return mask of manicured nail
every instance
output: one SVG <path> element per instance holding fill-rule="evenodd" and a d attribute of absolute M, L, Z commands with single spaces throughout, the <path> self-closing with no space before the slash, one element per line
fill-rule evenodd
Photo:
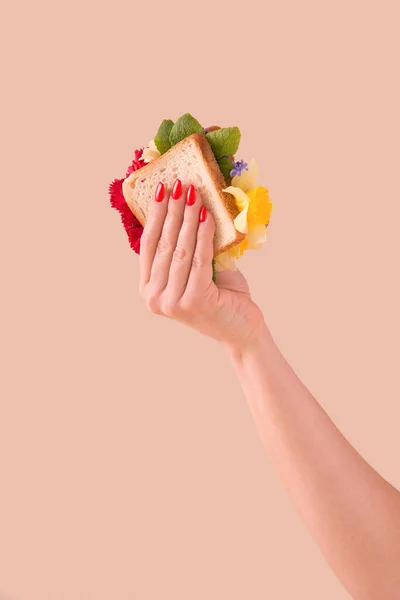
<path fill-rule="evenodd" d="M 157 186 L 155 194 L 155 199 L 157 202 L 161 202 L 164 198 L 165 188 L 164 189 L 164 185 L 161 181 Z"/>
<path fill-rule="evenodd" d="M 200 222 L 204 222 L 206 218 L 207 214 L 207 210 L 205 206 L 203 205 L 200 211 L 199 218 Z"/>
<path fill-rule="evenodd" d="M 187 205 L 190 206 L 194 204 L 196 199 L 196 192 L 195 187 L 191 184 L 190 184 L 187 191 L 186 202 Z"/>
<path fill-rule="evenodd" d="M 173 187 L 172 194 L 172 198 L 174 199 L 179 199 L 182 193 L 182 184 L 180 180 L 178 179 L 176 179 Z"/>

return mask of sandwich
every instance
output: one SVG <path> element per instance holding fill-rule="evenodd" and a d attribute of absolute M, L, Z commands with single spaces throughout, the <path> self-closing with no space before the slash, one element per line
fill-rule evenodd
<path fill-rule="evenodd" d="M 146 223 L 151 201 L 160 180 L 170 190 L 178 177 L 184 185 L 193 184 L 200 193 L 202 201 L 215 220 L 215 233 L 213 243 L 213 253 L 214 281 L 216 271 L 227 269 L 236 270 L 236 260 L 248 249 L 259 249 L 265 241 L 272 208 L 267 188 L 257 185 L 258 165 L 253 158 L 248 164 L 244 160 L 236 161 L 235 156 L 239 148 L 241 133 L 237 127 L 222 128 L 218 126 L 204 128 L 188 112 L 176 121 L 163 120 L 155 136 L 146 147 L 135 150 L 134 158 L 123 179 L 115 179 L 110 185 L 109 190 L 111 205 L 119 211 L 132 249 L 140 254 L 140 237 Z"/>

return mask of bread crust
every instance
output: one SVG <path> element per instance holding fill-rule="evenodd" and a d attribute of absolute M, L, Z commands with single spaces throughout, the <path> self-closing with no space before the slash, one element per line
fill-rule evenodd
<path fill-rule="evenodd" d="M 123 182 L 123 191 L 124 197 L 129 207 L 132 212 L 143 226 L 145 225 L 145 220 L 142 215 L 135 212 L 128 189 L 134 190 L 136 180 L 145 176 L 154 169 L 160 161 L 165 162 L 169 154 L 174 154 L 189 138 L 193 141 L 200 151 L 204 158 L 207 171 L 232 222 L 239 213 L 234 197 L 230 194 L 221 190 L 227 186 L 223 175 L 216 160 L 210 145 L 204 134 L 196 133 L 189 136 L 171 148 L 165 153 L 138 170 L 131 173 Z M 244 240 L 245 235 L 235 229 L 236 236 L 231 242 L 214 251 L 214 257 Z"/>

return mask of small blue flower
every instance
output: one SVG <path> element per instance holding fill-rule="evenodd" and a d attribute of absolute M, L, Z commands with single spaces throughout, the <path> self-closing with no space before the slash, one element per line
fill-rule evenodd
<path fill-rule="evenodd" d="M 204 134 L 208 134 L 208 129 L 202 128 L 204 133 Z"/>
<path fill-rule="evenodd" d="M 232 161 L 232 163 L 234 167 L 230 172 L 230 177 L 232 178 L 235 176 L 240 176 L 243 170 L 248 170 L 248 164 L 246 163 L 242 160 L 241 160 L 237 162 Z"/>

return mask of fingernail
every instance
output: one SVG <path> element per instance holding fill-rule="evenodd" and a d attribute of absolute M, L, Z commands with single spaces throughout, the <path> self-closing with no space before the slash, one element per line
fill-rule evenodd
<path fill-rule="evenodd" d="M 187 191 L 186 202 L 187 205 L 190 206 L 194 204 L 196 199 L 196 191 L 194 186 L 192 185 L 194 184 L 190 184 Z"/>
<path fill-rule="evenodd" d="M 199 218 L 200 222 L 204 222 L 206 218 L 207 214 L 207 210 L 205 206 L 203 205 L 200 211 Z"/>
<path fill-rule="evenodd" d="M 182 184 L 180 180 L 178 179 L 176 179 L 173 187 L 172 194 L 172 198 L 174 199 L 179 199 L 182 193 Z"/>
<path fill-rule="evenodd" d="M 155 199 L 157 202 L 161 202 L 163 200 L 165 191 L 164 185 L 161 181 L 157 186 L 155 194 Z"/>

